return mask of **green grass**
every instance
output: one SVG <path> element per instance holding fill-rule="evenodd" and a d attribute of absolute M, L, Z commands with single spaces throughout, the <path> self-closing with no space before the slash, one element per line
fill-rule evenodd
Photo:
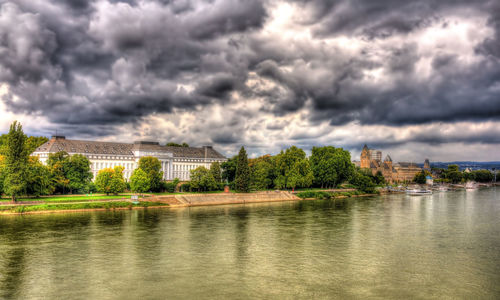
<path fill-rule="evenodd" d="M 167 206 L 169 205 L 165 203 L 154 202 L 148 201 L 142 201 L 137 204 L 131 202 L 125 201 L 117 201 L 115 202 L 97 202 L 65 204 L 44 204 L 36 205 L 22 206 L 10 207 L 10 211 L 16 213 L 39 211 L 64 210 L 91 209 L 98 209 L 103 208 L 110 209 L 128 207 L 130 208 L 135 207 Z"/>
<path fill-rule="evenodd" d="M 29 201 L 42 201 L 47 203 L 54 202 L 82 202 L 87 201 L 104 200 L 117 199 L 121 199 L 125 198 L 130 199 L 130 194 L 120 194 L 118 195 L 96 195 L 88 196 L 84 195 L 70 196 L 52 196 L 48 197 L 30 198 L 21 198 L 17 199 L 18 202 Z M 2 201 L 8 202 L 12 200 L 3 198 Z"/>

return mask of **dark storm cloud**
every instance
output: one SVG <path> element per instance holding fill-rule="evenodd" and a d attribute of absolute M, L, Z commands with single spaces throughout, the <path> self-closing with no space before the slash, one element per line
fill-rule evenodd
<path fill-rule="evenodd" d="M 139 3 L 132 1 L 73 1 L 49 2 L 44 7 L 28 1 L 1 3 L 0 20 L 0 82 L 8 83 L 10 92 L 3 100 L 9 109 L 17 113 L 45 114 L 52 122 L 64 124 L 108 124 L 133 122 L 152 113 L 169 112 L 174 108 L 188 109 L 207 104 L 227 101 L 229 92 L 242 85 L 246 77 L 245 67 L 241 68 L 236 56 L 228 53 L 226 35 L 250 32 L 262 26 L 266 13 L 261 2 L 250 0 L 187 1 L 149 1 Z M 181 86 L 192 86 L 188 90 Z"/>
<path fill-rule="evenodd" d="M 58 0 L 54 1 L 0 1 L 0 83 L 8 84 L 9 92 L 2 99 L 8 110 L 21 114 L 42 115 L 70 131 L 88 135 L 101 135 L 103 126 L 139 122 L 151 115 L 179 110 L 192 111 L 215 104 L 231 104 L 257 99 L 262 102 L 261 111 L 283 117 L 301 111 L 312 124 L 326 121 L 333 125 L 343 125 L 347 123 L 401 125 L 440 122 L 499 120 L 500 113 L 500 4 L 495 0 L 467 1 L 336 0 L 288 0 L 300 7 L 301 17 L 293 21 L 313 34 L 310 40 L 286 39 L 263 28 L 272 15 L 270 10 L 277 1 L 253 0 L 105 1 Z M 419 31 L 434 26 L 445 28 L 472 17 L 488 19 L 486 25 L 493 34 L 474 45 L 474 63 L 436 42 L 435 49 L 426 49 L 418 40 L 406 38 Z M 224 124 L 215 124 L 225 128 L 235 115 L 242 119 L 233 133 L 227 128 L 209 137 L 213 142 L 228 144 L 240 141 L 246 129 L 244 120 L 254 118 L 256 111 L 242 109 L 227 117 Z M 328 39 L 343 37 L 367 43 L 358 51 L 349 52 Z M 252 76 L 271 82 L 272 86 L 258 85 L 250 88 L 248 82 Z M 274 131 L 286 127 L 286 122 L 264 124 L 263 128 Z M 419 137 L 423 142 L 433 143 L 447 140 L 440 136 Z M 425 54 L 430 69 L 425 77 L 419 67 Z M 370 82 L 369 74 L 381 71 L 384 77 L 380 82 Z M 483 141 L 496 139 L 482 135 Z M 80 124 L 90 125 L 82 131 Z M 209 125 L 197 129 L 202 133 Z M 295 138 L 305 139 L 298 133 Z M 391 38 L 391 43 L 381 44 Z"/>

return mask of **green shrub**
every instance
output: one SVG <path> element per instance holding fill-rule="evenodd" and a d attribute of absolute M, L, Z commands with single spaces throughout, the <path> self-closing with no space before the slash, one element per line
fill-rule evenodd
<path fill-rule="evenodd" d="M 191 187 L 190 183 L 185 183 L 180 186 L 182 187 L 180 187 L 182 192 L 189 192 L 191 191 Z"/>

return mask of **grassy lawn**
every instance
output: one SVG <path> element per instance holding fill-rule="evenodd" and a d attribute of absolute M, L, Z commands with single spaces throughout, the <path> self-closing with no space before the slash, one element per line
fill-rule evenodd
<path fill-rule="evenodd" d="M 96 202 L 80 203 L 58 204 L 45 204 L 25 206 L 18 206 L 14 207 L 0 206 L 0 211 L 8 211 L 17 213 L 26 212 L 39 211 L 62 210 L 91 209 L 95 209 L 104 208 L 108 209 L 128 207 L 130 208 L 135 207 L 165 206 L 168 206 L 168 204 L 148 201 L 142 201 L 137 204 L 131 202 L 125 201 L 118 201 L 114 202 Z"/>
<path fill-rule="evenodd" d="M 29 201 L 42 201 L 47 203 L 54 202 L 78 202 L 87 201 L 104 200 L 117 199 L 121 199 L 125 198 L 130 199 L 131 194 L 127 194 L 111 195 L 99 194 L 101 195 L 94 195 L 90 196 L 84 195 L 75 195 L 53 196 L 48 197 L 44 196 L 37 198 L 21 198 L 17 199 L 18 202 Z M 10 198 L 2 198 L 1 201 L 6 202 L 11 201 Z"/>

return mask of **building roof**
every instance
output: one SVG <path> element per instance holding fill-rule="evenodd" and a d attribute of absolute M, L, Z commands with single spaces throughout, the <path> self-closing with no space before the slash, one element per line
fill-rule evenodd
<path fill-rule="evenodd" d="M 396 165 L 396 167 L 405 168 L 418 168 L 420 169 L 416 163 L 404 162 L 398 162 Z"/>
<path fill-rule="evenodd" d="M 392 158 L 388 155 L 387 154 L 384 160 L 384 161 L 391 162 L 392 162 Z"/>
<path fill-rule="evenodd" d="M 161 146 L 156 142 L 135 142 L 134 144 L 126 143 L 105 142 L 77 140 L 69 140 L 62 136 L 58 137 L 53 137 L 47 142 L 36 149 L 35 152 L 46 152 L 53 153 L 61 151 L 65 151 L 69 153 L 121 155 L 133 156 L 135 151 L 155 151 L 172 153 L 174 157 L 193 158 L 225 159 L 225 157 L 210 146 L 196 147 L 183 147 Z"/>

